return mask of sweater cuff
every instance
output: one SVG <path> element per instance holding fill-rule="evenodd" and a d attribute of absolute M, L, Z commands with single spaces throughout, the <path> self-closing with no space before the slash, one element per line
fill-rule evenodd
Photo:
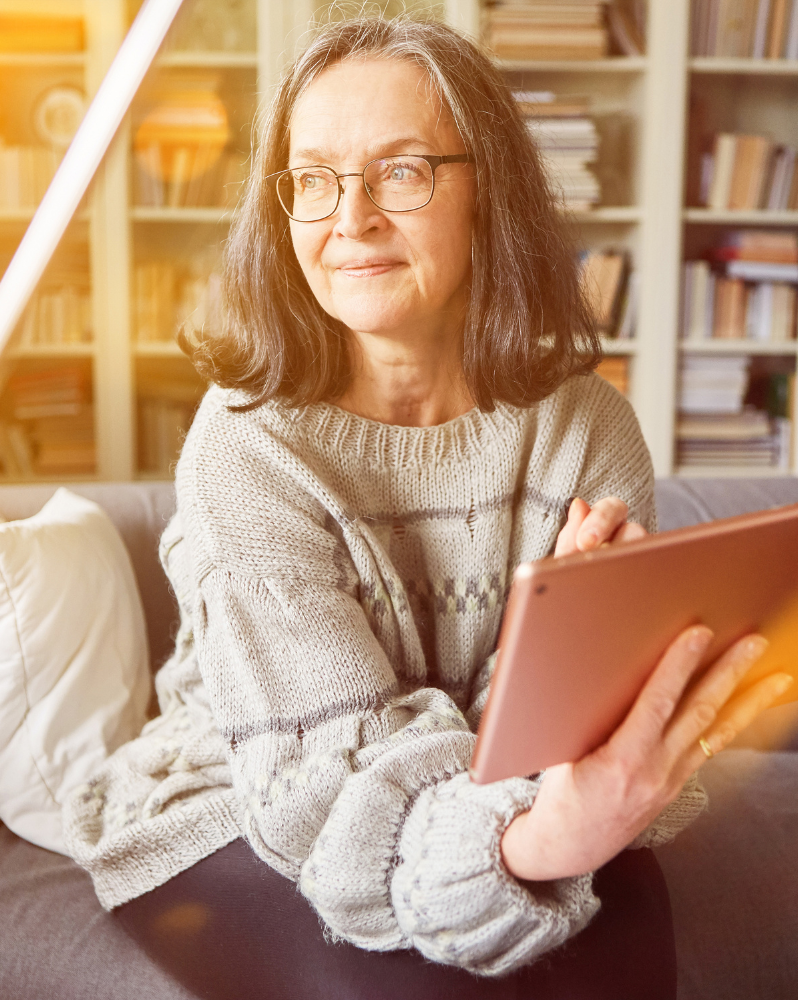
<path fill-rule="evenodd" d="M 677 798 L 666 807 L 648 827 L 632 841 L 628 848 L 634 849 L 646 847 L 651 848 L 661 846 L 670 842 L 684 829 L 692 823 L 706 808 L 708 801 L 706 793 L 698 780 L 698 776 L 695 772 L 688 780 Z"/>
<path fill-rule="evenodd" d="M 402 828 L 398 848 L 398 864 L 391 883 L 391 896 L 398 923 L 408 940 L 427 958 L 487 976 L 501 976 L 553 949 L 585 927 L 601 905 L 592 891 L 592 874 L 547 882 L 522 884 L 509 873 L 501 860 L 500 841 L 505 829 L 516 815 L 532 807 L 540 782 L 517 778 L 486 785 L 474 785 L 467 774 L 460 774 L 448 781 L 421 791 Z"/>

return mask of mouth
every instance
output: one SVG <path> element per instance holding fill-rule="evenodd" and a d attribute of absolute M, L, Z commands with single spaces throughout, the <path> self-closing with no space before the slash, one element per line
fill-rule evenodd
<path fill-rule="evenodd" d="M 336 269 L 345 276 L 355 278 L 361 278 L 374 277 L 387 273 L 401 264 L 398 260 L 383 258 L 370 258 L 364 259 L 352 260 L 340 265 Z"/>

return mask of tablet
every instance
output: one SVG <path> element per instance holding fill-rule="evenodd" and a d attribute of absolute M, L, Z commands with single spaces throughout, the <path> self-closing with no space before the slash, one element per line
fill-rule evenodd
<path fill-rule="evenodd" d="M 499 654 L 470 769 L 474 782 L 485 783 L 512 776 L 530 775 L 554 764 L 577 760 L 606 741 L 630 709 L 644 683 L 672 640 L 686 627 L 703 622 L 716 634 L 701 664 L 704 668 L 740 637 L 759 630 L 771 640 L 770 647 L 741 683 L 741 688 L 774 671 L 783 670 L 798 678 L 798 504 L 658 534 L 639 540 L 557 559 L 548 558 L 517 567 L 499 637 Z M 776 704 L 798 698 L 797 683 Z"/>

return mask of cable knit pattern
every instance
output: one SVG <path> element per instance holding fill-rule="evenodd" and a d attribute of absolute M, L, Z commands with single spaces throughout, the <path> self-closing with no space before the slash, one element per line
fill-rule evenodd
<path fill-rule="evenodd" d="M 569 496 L 620 496 L 629 504 L 631 517 L 654 530 L 653 479 L 648 455 L 630 405 L 601 379 L 591 376 L 571 379 L 549 398 L 525 411 L 501 404 L 491 413 L 472 412 L 439 427 L 405 428 L 372 423 L 326 403 L 294 410 L 275 402 L 243 414 L 228 410 L 242 395 L 213 388 L 204 399 L 184 448 L 177 474 L 178 510 L 162 541 L 162 558 L 180 603 L 181 623 L 175 653 L 156 681 L 163 714 L 117 753 L 65 809 L 66 836 L 76 859 L 90 871 L 103 906 L 113 907 L 158 885 L 243 832 L 262 859 L 293 880 L 318 911 L 331 935 L 373 950 L 415 948 L 432 960 L 498 976 L 534 959 L 582 929 L 599 907 L 589 875 L 540 884 L 520 883 L 503 867 L 499 840 L 510 820 L 533 804 L 539 780 L 513 779 L 486 786 L 472 785 L 467 773 L 495 659 L 494 652 L 509 584 L 516 565 L 551 553 Z M 635 843 L 660 844 L 690 820 L 704 800 L 693 785 Z"/>

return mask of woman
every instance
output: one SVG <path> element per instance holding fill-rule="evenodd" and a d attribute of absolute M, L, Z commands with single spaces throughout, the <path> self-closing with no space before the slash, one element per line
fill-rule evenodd
<path fill-rule="evenodd" d="M 178 512 L 163 537 L 162 556 L 182 609 L 176 653 L 157 678 L 162 714 L 72 801 L 67 825 L 75 857 L 91 872 L 101 901 L 162 962 L 203 996 L 400 997 L 673 996 L 674 960 L 666 891 L 650 850 L 623 852 L 667 841 L 699 812 L 705 800 L 693 776 L 708 752 L 716 752 L 778 693 L 783 678 L 769 678 L 742 701 L 731 698 L 735 683 L 762 650 L 764 640 L 749 636 L 718 661 L 691 694 L 684 690 L 711 637 L 707 628 L 691 628 L 670 647 L 625 723 L 595 754 L 539 775 L 477 787 L 467 775 L 511 570 L 521 561 L 623 541 L 655 528 L 650 461 L 629 405 L 591 371 L 598 344 L 534 149 L 496 72 L 469 43 L 441 25 L 359 19 L 323 29 L 285 78 L 262 130 L 250 185 L 227 252 L 232 323 L 225 338 L 196 346 L 194 362 L 215 384 L 200 407 L 177 469 Z"/>

